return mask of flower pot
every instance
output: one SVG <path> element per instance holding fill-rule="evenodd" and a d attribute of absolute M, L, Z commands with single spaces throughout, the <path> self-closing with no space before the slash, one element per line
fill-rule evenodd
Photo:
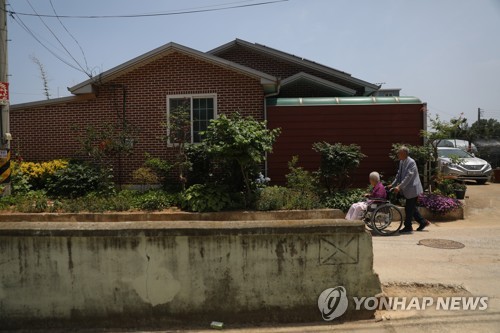
<path fill-rule="evenodd" d="M 494 174 L 495 183 L 500 183 L 500 168 L 497 168 L 493 170 Z"/>
<path fill-rule="evenodd" d="M 463 200 L 465 198 L 465 194 L 466 190 L 455 190 L 454 192 L 457 199 Z"/>

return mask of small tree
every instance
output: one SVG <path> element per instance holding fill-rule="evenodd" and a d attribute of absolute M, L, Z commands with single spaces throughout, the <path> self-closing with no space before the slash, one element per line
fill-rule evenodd
<path fill-rule="evenodd" d="M 349 173 L 354 169 L 358 167 L 362 159 L 367 156 L 361 153 L 360 147 L 354 144 L 348 145 L 344 145 L 340 143 L 331 144 L 326 142 L 318 142 L 313 144 L 313 150 L 317 152 L 321 155 L 320 167 L 318 173 L 319 177 L 327 191 L 329 195 L 336 189 L 342 190 L 347 188 L 349 184 Z"/>
<path fill-rule="evenodd" d="M 186 149 L 191 140 L 191 128 L 190 111 L 189 100 L 186 99 L 186 101 L 177 106 L 175 109 L 170 112 L 167 127 L 167 134 L 165 138 L 167 145 L 173 145 L 176 149 L 176 153 L 174 165 L 177 169 L 178 173 L 178 178 L 183 190 L 185 190 L 187 179 L 186 175 L 191 165 L 187 154 Z"/>
<path fill-rule="evenodd" d="M 202 134 L 205 136 L 203 142 L 206 146 L 209 153 L 219 158 L 229 161 L 235 161 L 239 166 L 246 190 L 247 202 L 250 197 L 252 192 L 251 179 L 251 172 L 257 169 L 261 163 L 265 160 L 265 153 L 272 152 L 272 147 L 280 132 L 280 129 L 267 129 L 267 121 L 257 121 L 250 117 L 246 118 L 242 117 L 238 112 L 228 117 L 223 114 L 217 119 L 211 121 L 206 132 Z"/>
<path fill-rule="evenodd" d="M 119 124 L 105 123 L 98 127 L 90 125 L 85 128 L 83 134 L 76 139 L 81 143 L 83 153 L 97 166 L 110 169 L 112 162 L 112 158 L 117 156 L 130 154 L 132 152 L 135 141 L 136 132 L 133 126 L 129 124 Z M 74 124 L 74 129 L 77 130 L 78 126 Z"/>
<path fill-rule="evenodd" d="M 426 175 L 428 179 L 435 181 L 435 180 L 440 178 L 440 172 L 438 162 L 438 152 L 437 148 L 439 144 L 443 139 L 454 138 L 459 133 L 466 120 L 460 117 L 458 118 L 453 118 L 448 122 L 442 121 L 437 114 L 435 118 L 429 118 L 432 130 L 430 131 L 423 130 L 421 134 L 425 139 L 425 144 L 430 145 L 432 153 L 428 160 L 429 167 Z"/>
<path fill-rule="evenodd" d="M 288 162 L 289 173 L 285 175 L 287 182 L 287 187 L 293 189 L 297 190 L 303 193 L 312 192 L 310 193 L 316 192 L 316 188 L 317 182 L 316 177 L 310 172 L 302 167 L 297 166 L 299 160 L 299 156 L 293 156 L 291 161 Z"/>
<path fill-rule="evenodd" d="M 419 175 L 424 181 L 424 185 L 426 185 L 426 171 L 427 173 L 429 163 L 435 162 L 434 148 L 431 144 L 427 143 L 421 146 L 417 146 L 401 143 L 397 143 L 392 145 L 390 156 L 394 161 L 399 161 L 397 154 L 400 147 L 404 145 L 410 150 L 410 156 L 415 160 L 418 169 Z"/>

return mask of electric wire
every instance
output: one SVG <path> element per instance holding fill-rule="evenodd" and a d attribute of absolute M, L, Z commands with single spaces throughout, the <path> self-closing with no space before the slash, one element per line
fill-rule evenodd
<path fill-rule="evenodd" d="M 42 18 L 75 19 L 99 19 L 122 18 L 135 18 L 150 17 L 163 16 L 180 15 L 227 10 L 240 8 L 244 8 L 274 4 L 274 3 L 287 2 L 291 0 L 269 0 L 271 1 L 266 1 L 255 3 L 228 6 L 219 8 L 214 8 L 198 7 L 201 9 L 184 10 L 164 12 L 154 13 L 135 14 L 115 15 L 57 15 L 49 14 L 29 13 L 10 11 L 6 11 L 10 14 L 15 14 L 21 16 L 34 16 Z M 219 6 L 223 6 L 221 5 L 208 6 L 208 7 Z"/>
<path fill-rule="evenodd" d="M 24 23 L 20 17 L 15 14 L 10 13 L 10 16 L 14 21 L 15 22 L 33 38 L 44 48 L 51 54 L 63 63 L 72 68 L 78 71 L 81 71 L 81 69 L 67 61 L 59 55 L 44 44 L 28 26 Z"/>
<path fill-rule="evenodd" d="M 62 47 L 74 62 L 81 70 L 84 73 L 90 78 L 92 77 L 92 74 L 88 72 L 85 69 L 80 63 L 72 54 L 62 42 L 59 38 L 54 32 L 46 23 L 41 16 L 39 16 L 36 10 L 29 0 L 26 0 L 29 5 L 45 27 L 52 35 Z"/>
<path fill-rule="evenodd" d="M 63 28 L 74 41 L 78 46 L 80 50 L 84 60 L 86 69 L 89 73 L 90 72 L 87 60 L 86 55 L 81 45 L 78 41 L 74 36 L 67 28 L 63 23 L 61 19 L 59 18 L 55 8 L 53 4 L 52 0 L 49 0 L 50 6 L 51 4 L 52 9 L 58 20 L 60 24 Z"/>

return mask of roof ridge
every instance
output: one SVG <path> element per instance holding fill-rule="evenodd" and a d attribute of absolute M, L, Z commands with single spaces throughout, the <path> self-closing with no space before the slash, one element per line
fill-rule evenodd
<path fill-rule="evenodd" d="M 73 93 L 89 85 L 95 84 L 104 79 L 104 80 L 109 77 L 113 77 L 119 73 L 127 70 L 141 63 L 141 62 L 161 56 L 161 54 L 170 50 L 180 51 L 193 56 L 194 57 L 202 58 L 207 61 L 211 61 L 220 65 L 225 66 L 234 70 L 238 70 L 261 78 L 268 80 L 274 81 L 277 79 L 273 76 L 258 70 L 224 59 L 212 54 L 203 52 L 174 42 L 170 42 L 133 58 L 109 69 L 95 76 L 67 89 Z"/>
<path fill-rule="evenodd" d="M 349 73 L 313 61 L 306 58 L 303 58 L 262 44 L 249 42 L 239 38 L 236 39 L 206 52 L 210 54 L 215 55 L 236 45 L 244 46 L 255 49 L 264 53 L 273 54 L 278 57 L 284 58 L 289 61 L 294 62 L 319 71 L 342 79 L 351 81 L 366 88 L 370 91 L 376 91 L 380 88 L 375 84 L 354 77 Z"/>

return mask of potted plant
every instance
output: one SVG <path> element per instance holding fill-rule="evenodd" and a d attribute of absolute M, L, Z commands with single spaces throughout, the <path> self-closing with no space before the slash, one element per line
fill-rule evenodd
<path fill-rule="evenodd" d="M 493 171 L 494 175 L 494 179 L 495 183 L 500 183 L 500 167 L 496 167 Z"/>
<path fill-rule="evenodd" d="M 457 199 L 461 199 L 462 201 L 465 197 L 465 194 L 467 186 L 462 182 L 455 182 L 452 187 L 454 192 Z"/>

